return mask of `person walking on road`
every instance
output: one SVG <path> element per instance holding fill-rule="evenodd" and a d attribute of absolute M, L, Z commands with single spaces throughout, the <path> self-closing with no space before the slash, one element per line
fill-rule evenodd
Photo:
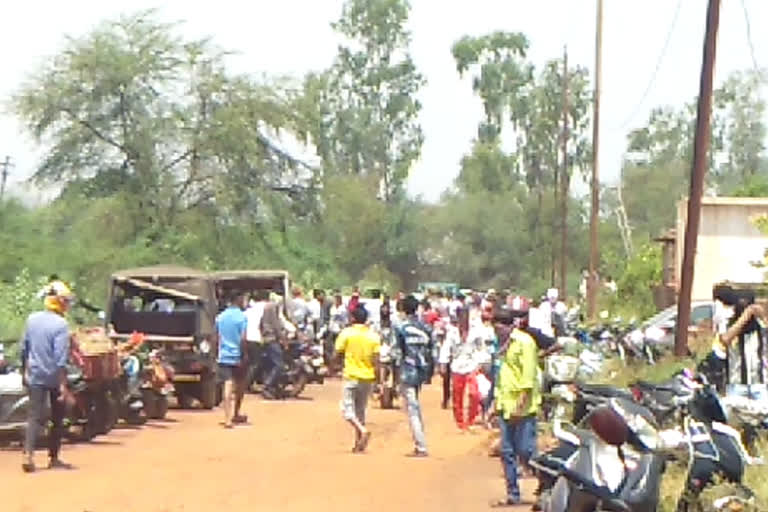
<path fill-rule="evenodd" d="M 514 326 L 507 341 L 500 349 L 502 363 L 500 367 L 495 391 L 501 438 L 501 458 L 506 481 L 506 498 L 495 503 L 496 508 L 521 504 L 521 496 L 518 481 L 518 460 L 525 465 L 536 452 L 536 418 L 541 402 L 538 378 L 538 347 L 533 337 L 524 330 L 528 320 L 529 302 L 525 297 L 514 297 L 507 312 Z"/>
<path fill-rule="evenodd" d="M 476 378 L 479 367 L 479 347 L 475 339 L 468 336 L 468 325 L 461 325 L 468 323 L 468 311 L 460 309 L 457 316 L 456 325 L 446 325 L 446 335 L 440 350 L 439 360 L 441 373 L 446 374 L 450 366 L 451 384 L 453 391 L 453 412 L 456 423 L 460 431 L 465 432 L 472 426 L 480 411 L 480 396 Z M 464 399 L 465 389 L 469 397 L 469 413 L 465 415 L 465 404 Z"/>
<path fill-rule="evenodd" d="M 245 304 L 245 296 L 241 292 L 233 295 L 227 308 L 217 316 L 216 321 L 218 348 L 218 372 L 224 383 L 223 398 L 223 406 L 225 417 L 224 428 L 232 428 L 233 423 L 246 423 L 248 418 L 240 415 L 240 408 L 244 394 L 244 376 L 247 366 L 246 344 L 247 330 L 247 319 L 243 311 Z"/>
<path fill-rule="evenodd" d="M 423 457 L 428 456 L 421 405 L 419 399 L 419 393 L 422 385 L 431 378 L 431 373 L 433 366 L 433 346 L 431 330 L 422 323 L 417 317 L 419 302 L 412 294 L 403 300 L 403 309 L 407 319 L 395 329 L 396 338 L 402 357 L 401 379 L 402 383 L 402 396 L 405 398 L 410 427 L 414 443 L 414 452 L 408 456 Z"/>
<path fill-rule="evenodd" d="M 378 358 L 381 342 L 379 336 L 367 325 L 368 313 L 365 307 L 361 304 L 351 312 L 353 324 L 343 329 L 335 341 L 335 348 L 338 359 L 343 362 L 343 381 L 342 412 L 345 420 L 351 424 L 355 432 L 355 442 L 352 449 L 353 453 L 360 453 L 365 451 L 372 435 L 365 425 L 367 402 L 378 373 Z"/>
<path fill-rule="evenodd" d="M 73 295 L 67 286 L 58 281 L 51 285 L 44 299 L 44 311 L 31 314 L 28 318 L 22 344 L 22 376 L 29 393 L 28 419 L 26 430 L 22 468 L 26 472 L 35 472 L 34 453 L 42 413 L 48 400 L 50 400 L 50 419 L 53 425 L 48 437 L 49 469 L 69 469 L 73 467 L 61 461 L 59 456 L 66 404 L 75 401 L 67 387 L 67 375 L 66 366 L 70 350 L 70 337 L 68 325 L 64 317 L 70 307 Z"/>

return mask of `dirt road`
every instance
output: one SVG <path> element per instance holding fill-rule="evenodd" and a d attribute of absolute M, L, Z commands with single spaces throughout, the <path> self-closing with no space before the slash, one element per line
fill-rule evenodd
<path fill-rule="evenodd" d="M 408 427 L 402 410 L 385 411 L 372 404 L 368 418 L 373 435 L 367 455 L 351 455 L 352 432 L 339 416 L 340 381 L 331 380 L 322 386 L 309 386 L 305 400 L 286 402 L 265 402 L 255 396 L 247 396 L 244 410 L 253 424 L 227 431 L 220 426 L 221 412 L 170 410 L 167 422 L 154 422 L 137 429 L 119 428 L 89 444 L 64 447 L 63 457 L 78 468 L 69 472 L 43 470 L 31 475 L 21 473 L 19 451 L 0 451 L 0 500 L 2 511 L 111 512 L 245 511 L 308 512 L 394 512 L 404 510 L 424 512 L 465 512 L 489 510 L 489 501 L 504 495 L 499 461 L 486 456 L 485 434 L 458 434 L 448 411 L 440 410 L 437 385 L 428 386 L 424 394 L 427 434 L 432 457 L 425 459 L 413 459 L 403 456 L 412 449 Z M 531 496 L 532 482 L 523 482 L 526 498 Z M 40 450 L 37 464 L 44 464 L 45 454 Z"/>

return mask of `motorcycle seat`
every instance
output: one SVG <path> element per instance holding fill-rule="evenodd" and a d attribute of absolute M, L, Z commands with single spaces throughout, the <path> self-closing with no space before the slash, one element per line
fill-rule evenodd
<path fill-rule="evenodd" d="M 578 389 L 583 393 L 605 397 L 624 397 L 631 396 L 631 392 L 626 389 L 608 385 L 600 384 L 586 384 L 582 383 L 577 385 Z"/>
<path fill-rule="evenodd" d="M 614 512 L 631 512 L 630 508 L 625 501 L 617 497 L 614 494 L 608 487 L 598 485 L 579 473 L 569 468 L 562 468 L 561 475 L 571 482 L 573 485 L 583 492 L 587 493 L 599 499 L 602 503 L 602 510 Z"/>
<path fill-rule="evenodd" d="M 617 397 L 616 400 L 620 408 L 632 415 L 638 416 L 642 418 L 653 426 L 658 427 L 655 417 L 649 408 L 634 401 L 625 399 L 621 397 Z"/>
<path fill-rule="evenodd" d="M 677 396 L 686 396 L 692 392 L 676 381 L 668 383 L 664 383 L 658 384 L 645 381 L 636 381 L 635 386 L 642 390 L 648 392 L 668 393 Z"/>

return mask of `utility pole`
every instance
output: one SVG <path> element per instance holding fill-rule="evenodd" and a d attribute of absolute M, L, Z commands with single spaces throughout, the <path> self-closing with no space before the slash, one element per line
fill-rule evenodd
<path fill-rule="evenodd" d="M 697 109 L 697 117 L 694 144 L 694 155 L 691 173 L 684 243 L 683 259 L 681 273 L 681 283 L 679 292 L 675 342 L 675 356 L 684 356 L 688 354 L 688 329 L 690 322 L 692 288 L 695 268 L 695 259 L 700 221 L 701 201 L 708 162 L 708 156 L 711 134 L 711 116 L 714 68 L 716 51 L 716 44 L 719 22 L 720 0 L 709 0 L 708 4 L 699 94 Z"/>
<path fill-rule="evenodd" d="M 6 186 L 9 173 L 9 168 L 11 167 L 10 156 L 6 156 L 4 162 L 0 166 L 3 169 L 0 172 L 0 200 L 1 202 L 4 198 Z"/>
<path fill-rule="evenodd" d="M 562 202 L 561 213 L 561 245 L 560 268 L 560 293 L 563 298 L 567 297 L 567 261 L 568 253 L 567 246 L 568 232 L 567 219 L 568 209 L 570 176 L 569 174 L 567 146 L 569 134 L 569 75 L 567 47 L 564 47 L 563 68 L 563 88 L 562 107 L 563 127 L 562 140 L 563 166 L 561 174 L 561 178 L 562 190 L 560 196 Z"/>
<path fill-rule="evenodd" d="M 598 281 L 597 271 L 599 255 L 598 249 L 599 199 L 600 190 L 599 181 L 599 131 L 600 109 L 600 98 L 602 75 L 602 35 L 603 13 L 603 0 L 597 0 L 596 39 L 594 96 L 593 101 L 593 139 L 592 143 L 593 157 L 593 163 L 591 185 L 590 245 L 589 276 L 587 287 L 588 316 L 591 320 L 596 318 Z"/>

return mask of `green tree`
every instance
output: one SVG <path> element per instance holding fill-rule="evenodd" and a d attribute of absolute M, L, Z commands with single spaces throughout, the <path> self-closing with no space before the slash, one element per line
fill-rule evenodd
<path fill-rule="evenodd" d="M 13 98 L 15 112 L 38 141 L 46 146 L 46 157 L 34 177 L 39 183 L 78 184 L 80 192 L 92 197 L 122 196 L 138 230 L 150 229 L 152 240 L 173 224 L 179 214 L 205 204 L 222 204 L 221 193 L 248 176 L 248 186 L 270 184 L 281 171 L 272 162 L 281 158 L 268 143 L 265 129 L 286 127 L 289 115 L 275 89 L 245 77 L 228 75 L 224 67 L 225 54 L 204 40 L 184 40 L 175 34 L 175 26 L 156 21 L 151 11 L 103 23 L 83 38 L 70 39 L 62 53 L 47 62 Z"/>
<path fill-rule="evenodd" d="M 499 138 L 504 124 L 511 118 L 521 118 L 520 108 L 525 108 L 526 103 L 516 101 L 533 79 L 533 66 L 526 61 L 529 42 L 524 34 L 498 31 L 487 35 L 478 37 L 464 36 L 453 45 L 452 52 L 458 73 L 462 76 L 471 71 L 475 71 L 472 82 L 473 91 L 482 99 L 485 117 L 478 128 L 478 140 L 483 143 L 493 142 Z M 513 114 L 509 111 L 514 108 L 518 110 Z"/>
<path fill-rule="evenodd" d="M 371 175 L 380 180 L 380 196 L 387 201 L 396 201 L 402 194 L 404 184 L 413 163 L 419 156 L 423 142 L 423 133 L 416 119 L 422 107 L 416 96 L 425 81 L 417 69 L 409 53 L 410 34 L 406 27 L 411 5 L 405 0 L 347 0 L 344 4 L 340 19 L 331 26 L 344 38 L 332 67 L 324 73 L 310 75 L 305 82 L 304 114 L 309 123 L 307 134 L 314 143 L 323 162 L 325 173 L 351 175 Z"/>

